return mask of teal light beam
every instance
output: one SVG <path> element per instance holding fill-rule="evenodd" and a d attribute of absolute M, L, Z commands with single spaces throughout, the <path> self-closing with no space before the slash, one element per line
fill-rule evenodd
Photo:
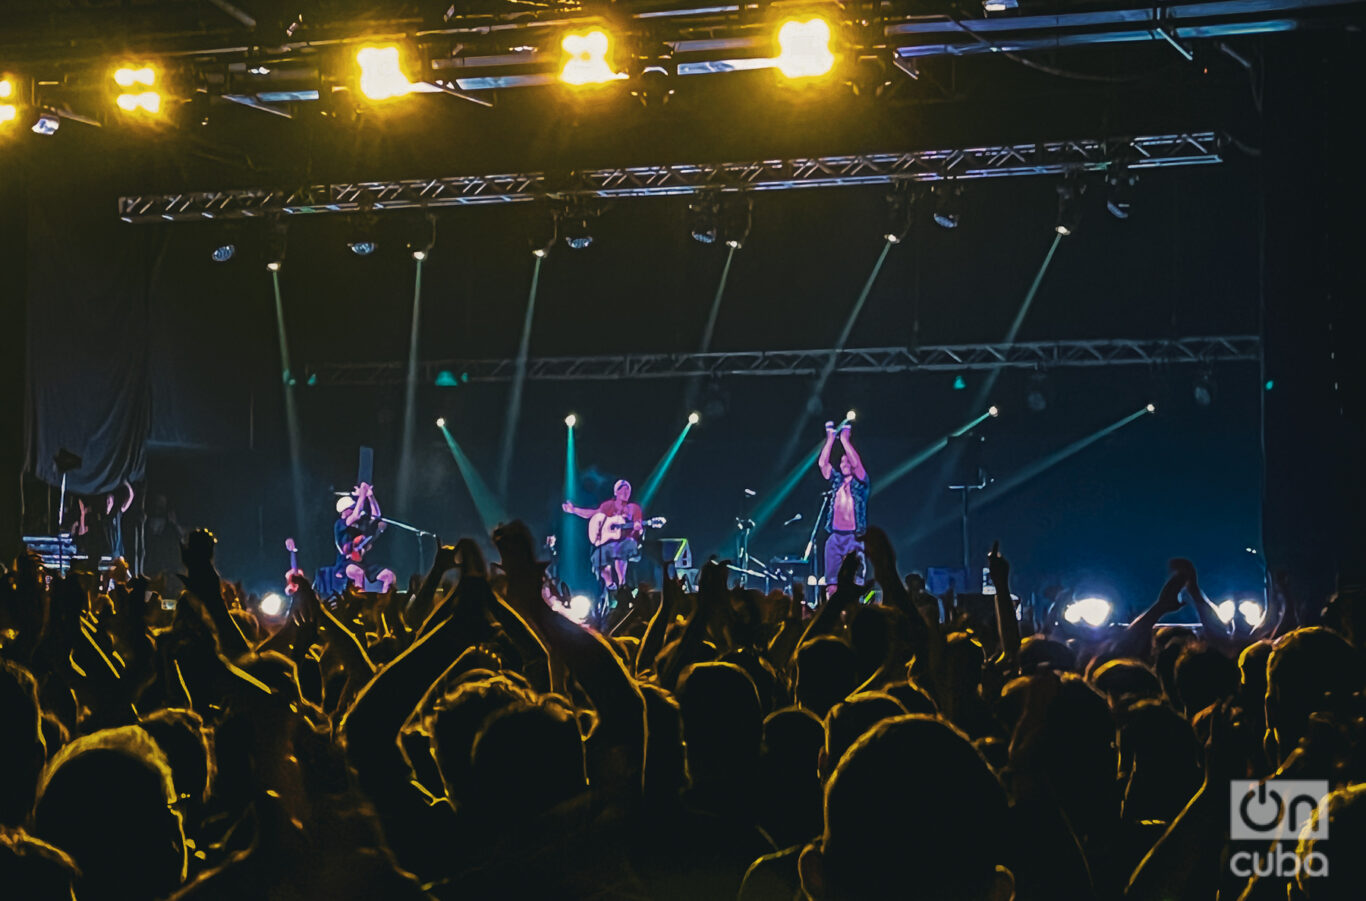
<path fill-rule="evenodd" d="M 401 450 L 399 464 L 397 502 L 397 509 L 406 515 L 412 488 L 413 453 L 416 431 L 416 397 L 418 373 L 421 292 L 424 258 L 415 259 L 415 277 L 411 316 L 408 367 L 405 386 L 405 402 Z"/>
<path fill-rule="evenodd" d="M 960 428 L 923 449 L 897 466 L 879 479 L 878 483 L 872 488 L 871 495 L 876 495 L 923 464 L 939 452 L 947 448 L 950 438 L 960 437 L 991 417 L 991 411 L 986 411 Z"/>
<path fill-rule="evenodd" d="M 506 420 L 501 445 L 497 483 L 499 496 L 506 498 L 515 441 L 515 436 L 521 409 L 527 362 L 540 274 L 544 256 L 535 256 L 523 327 L 515 364 Z"/>
<path fill-rule="evenodd" d="M 562 512 L 560 518 L 558 563 L 560 580 L 567 583 L 573 591 L 587 586 L 590 577 L 584 568 L 587 557 L 585 522 L 572 514 Z M 563 493 L 565 500 L 574 501 L 578 480 L 575 428 L 567 425 Z"/>
<path fill-rule="evenodd" d="M 1027 466 L 1008 478 L 994 483 L 980 493 L 976 506 L 979 509 L 986 504 L 996 500 L 1010 491 L 1084 450 L 1096 442 L 1154 411 L 1146 406 L 1093 433 L 1069 444 L 1053 454 Z"/>
<path fill-rule="evenodd" d="M 1004 495 L 1092 445 L 1103 438 L 1155 411 L 1154 407 L 1148 405 L 1092 433 L 1025 467 L 1006 479 L 993 483 L 977 494 L 974 509 L 979 510 L 986 505 L 1000 499 Z M 908 537 L 905 543 L 914 543 L 960 520 L 960 515 L 955 513 L 921 527 Z"/>
<path fill-rule="evenodd" d="M 815 466 L 824 445 L 823 441 L 814 446 L 812 450 L 793 466 L 776 488 L 769 492 L 767 498 L 758 507 L 753 517 L 755 524 L 755 534 L 768 522 L 787 499 L 809 470 Z"/>
<path fill-rule="evenodd" d="M 648 508 L 665 476 L 684 443 L 693 426 L 693 422 L 689 419 L 670 447 L 656 464 L 648 477 L 642 490 L 639 502 L 642 508 Z"/>
<path fill-rule="evenodd" d="M 294 506 L 295 526 L 293 531 L 298 532 L 304 526 L 303 473 L 301 454 L 301 433 L 294 389 L 295 379 L 292 373 L 278 268 L 271 271 L 277 321 L 277 333 L 281 360 L 287 430 L 291 468 L 292 493 Z"/>
<path fill-rule="evenodd" d="M 1026 294 L 1003 342 L 1008 345 L 1013 343 L 1017 336 L 1062 238 L 1061 234 L 1055 232 L 1052 243 Z M 977 394 L 971 408 L 977 408 L 986 402 L 1000 374 L 1001 369 L 991 369 Z"/>
<path fill-rule="evenodd" d="M 699 347 L 699 353 L 705 353 L 710 351 L 719 312 L 736 248 L 728 245 L 727 256 L 714 295 L 708 318 Z M 701 376 L 694 376 L 689 379 L 685 396 L 685 409 L 692 409 L 695 405 L 700 384 Z"/>
<path fill-rule="evenodd" d="M 883 241 L 881 251 L 863 286 L 861 291 L 844 324 L 833 351 L 820 372 L 807 402 L 794 419 L 794 427 L 778 463 L 780 469 L 791 461 L 814 409 L 818 409 L 824 389 L 838 361 L 839 354 L 845 347 L 860 314 L 868 298 L 892 246 L 890 242 Z"/>
<path fill-rule="evenodd" d="M 440 428 L 474 503 L 486 533 L 491 533 L 496 526 L 505 521 L 506 517 L 498 498 L 491 490 L 467 455 L 444 424 Z"/>

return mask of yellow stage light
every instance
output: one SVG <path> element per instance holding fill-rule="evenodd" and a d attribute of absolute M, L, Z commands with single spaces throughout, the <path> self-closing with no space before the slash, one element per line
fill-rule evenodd
<path fill-rule="evenodd" d="M 6 124 L 14 121 L 17 117 L 18 110 L 14 105 L 8 104 L 0 105 L 0 124 Z"/>
<path fill-rule="evenodd" d="M 779 52 L 775 62 L 778 68 L 787 78 L 804 78 L 824 76 L 834 68 L 835 57 L 830 47 L 832 32 L 830 24 L 822 17 L 814 17 L 803 21 L 794 19 L 784 22 L 779 28 L 777 37 Z"/>
<path fill-rule="evenodd" d="M 400 52 L 398 46 L 366 46 L 357 51 L 356 60 L 360 70 L 359 86 L 362 93 L 370 100 L 381 101 L 407 95 L 413 87 L 402 70 Z"/>
<path fill-rule="evenodd" d="M 0 99 L 9 99 L 13 97 L 15 89 L 13 80 L 6 78 L 0 79 Z"/>
<path fill-rule="evenodd" d="M 608 59 L 611 48 L 611 41 L 607 33 L 600 28 L 587 32 L 568 33 L 562 40 L 562 49 L 565 55 L 565 61 L 560 74 L 560 80 L 571 85 L 599 84 L 626 77 L 625 73 L 614 72 Z"/>
<path fill-rule="evenodd" d="M 137 66 L 130 64 L 117 68 L 112 77 L 118 87 L 124 89 L 115 99 L 119 109 L 130 113 L 141 112 L 153 115 L 160 114 L 162 107 L 162 98 L 159 92 L 152 89 L 158 79 L 158 71 L 150 65 Z"/>

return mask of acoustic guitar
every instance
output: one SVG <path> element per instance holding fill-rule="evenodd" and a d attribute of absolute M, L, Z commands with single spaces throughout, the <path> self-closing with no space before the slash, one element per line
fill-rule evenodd
<path fill-rule="evenodd" d="M 610 515 L 601 512 L 593 514 L 588 523 L 588 531 L 591 544 L 595 547 L 599 547 L 609 542 L 617 541 L 634 533 L 638 527 L 655 529 L 663 527 L 668 521 L 663 517 L 656 517 L 638 523 L 624 515 Z"/>

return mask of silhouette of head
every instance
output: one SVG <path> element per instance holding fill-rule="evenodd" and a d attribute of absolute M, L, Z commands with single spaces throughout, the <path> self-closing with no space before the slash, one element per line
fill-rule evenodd
<path fill-rule="evenodd" d="M 855 657 L 852 647 L 835 637 L 826 635 L 804 642 L 797 650 L 795 661 L 795 683 L 794 694 L 799 705 L 810 710 L 822 719 L 835 704 L 842 700 L 859 685 Z"/>
<path fill-rule="evenodd" d="M 733 663 L 705 662 L 690 666 L 681 677 L 676 692 L 682 716 L 688 773 L 694 786 L 715 781 L 731 781 L 745 778 L 753 769 L 759 756 L 762 736 L 763 714 L 757 692 L 749 675 Z"/>
<path fill-rule="evenodd" d="M 56 753 L 42 774 L 33 818 L 34 834 L 69 853 L 81 871 L 77 895 L 83 899 L 162 897 L 174 890 L 185 878 L 186 860 L 183 830 L 171 770 L 162 751 L 144 730 L 134 725 L 99 731 L 76 739 Z"/>
<path fill-rule="evenodd" d="M 577 722 L 572 712 L 561 700 L 548 696 L 532 702 L 518 701 L 494 713 L 486 720 L 471 749 L 470 781 L 466 793 L 471 809 L 484 819 L 501 822 L 541 813 L 582 793 L 587 787 L 582 741 Z"/>
<path fill-rule="evenodd" d="M 820 758 L 820 771 L 823 778 L 829 778 L 843 755 L 860 737 L 881 721 L 906 714 L 907 710 L 896 698 L 886 692 L 858 692 L 832 708 L 825 718 L 823 742 Z"/>
<path fill-rule="evenodd" d="M 209 738 L 200 715 L 190 709 L 166 708 L 152 713 L 142 719 L 140 725 L 153 739 L 165 755 L 172 772 L 179 799 L 197 804 L 207 801 L 214 774 L 214 763 Z"/>
<path fill-rule="evenodd" d="M 1219 650 L 1202 643 L 1191 643 L 1183 649 L 1175 665 L 1174 671 L 1175 687 L 1180 704 L 1186 715 L 1190 717 L 1212 704 L 1235 696 L 1239 686 L 1239 678 L 1236 664 Z"/>
<path fill-rule="evenodd" d="M 1272 760 L 1283 760 L 1297 745 L 1306 733 L 1310 716 L 1316 712 L 1327 711 L 1343 703 L 1362 683 L 1362 663 L 1352 647 L 1343 637 L 1323 627 L 1309 627 L 1296 630 L 1276 640 L 1269 657 L 1267 668 L 1266 712 L 1267 738 Z"/>
<path fill-rule="evenodd" d="M 0 773 L 5 774 L 0 780 L 0 826 L 18 826 L 25 820 L 32 805 L 39 774 L 46 758 L 46 750 L 42 727 L 42 712 L 38 697 L 38 685 L 33 675 L 23 665 L 0 659 Z"/>
<path fill-rule="evenodd" d="M 453 801 L 461 800 L 467 791 L 471 766 L 471 752 L 477 736 L 490 716 L 515 704 L 533 702 L 532 694 L 502 678 L 491 678 L 486 680 L 464 682 L 438 702 L 426 725 L 431 738 L 431 748 L 449 799 Z"/>
<path fill-rule="evenodd" d="M 841 901 L 906 897 L 946 899 L 1009 899 L 1014 881 L 1002 865 L 1005 855 L 1002 826 L 1009 812 L 1004 789 L 964 734 L 938 718 L 906 715 L 883 720 L 866 733 L 845 753 L 826 787 L 823 837 L 803 850 L 800 861 L 802 887 L 811 898 Z"/>
<path fill-rule="evenodd" d="M 65 852 L 18 829 L 0 827 L 0 885 L 18 893 L 27 901 L 73 901 L 74 885 L 79 874 L 74 861 Z"/>
<path fill-rule="evenodd" d="M 1133 659 L 1121 658 L 1108 661 L 1097 667 L 1091 677 L 1092 685 L 1105 696 L 1113 707 L 1123 699 L 1159 698 L 1161 694 L 1161 686 L 1154 672 L 1141 662 Z"/>

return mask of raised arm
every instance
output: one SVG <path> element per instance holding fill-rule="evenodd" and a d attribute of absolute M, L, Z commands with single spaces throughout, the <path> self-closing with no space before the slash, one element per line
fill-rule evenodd
<path fill-rule="evenodd" d="M 999 540 L 993 543 L 992 549 L 988 556 L 988 565 L 995 592 L 995 608 L 1002 653 L 1005 660 L 1013 666 L 1017 657 L 1021 640 L 1009 584 L 1010 564 L 999 552 Z"/>
<path fill-rule="evenodd" d="M 818 466 L 823 478 L 828 480 L 831 476 L 833 471 L 830 460 L 836 435 L 834 423 L 830 421 L 825 422 L 826 438 L 818 459 Z"/>
<path fill-rule="evenodd" d="M 851 435 L 852 426 L 846 422 L 838 431 L 838 436 L 846 456 L 849 460 L 852 472 L 859 481 L 867 481 L 867 473 L 859 455 L 852 444 Z"/>
<path fill-rule="evenodd" d="M 540 596 L 545 565 L 535 559 L 531 534 L 524 524 L 516 522 L 498 528 L 493 535 L 508 576 L 506 599 L 509 605 L 535 629 L 552 652 L 561 658 L 598 713 L 598 722 L 588 737 L 590 767 L 599 768 L 598 777 L 605 772 L 609 749 L 624 749 L 625 758 L 614 758 L 628 768 L 627 779 L 639 786 L 638 778 L 643 759 L 645 731 L 645 712 L 643 696 L 623 664 L 600 636 L 551 610 Z"/>
<path fill-rule="evenodd" d="M 575 505 L 567 499 L 562 505 L 563 511 L 584 519 L 589 519 L 598 512 L 598 508 L 582 508 Z"/>

